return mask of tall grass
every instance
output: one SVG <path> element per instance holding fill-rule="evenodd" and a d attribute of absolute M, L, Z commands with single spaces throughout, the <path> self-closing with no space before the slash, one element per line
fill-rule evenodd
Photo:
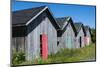
<path fill-rule="evenodd" d="M 30 61 L 28 61 L 21 63 L 22 65 L 29 64 L 44 64 L 53 63 L 57 63 L 70 62 L 75 62 L 84 61 L 88 61 L 92 60 L 90 61 L 95 60 L 95 45 L 93 44 L 90 45 L 82 48 L 74 49 L 63 49 L 59 51 L 59 52 L 55 54 L 49 55 L 48 59 L 44 61 L 40 58 L 38 59 L 33 59 L 35 60 L 28 62 Z"/>
<path fill-rule="evenodd" d="M 92 44 L 83 48 L 75 49 L 64 49 L 59 52 L 56 54 L 49 57 L 50 58 L 52 63 L 66 62 L 73 62 L 82 61 L 86 61 L 95 59 L 95 45 Z"/>

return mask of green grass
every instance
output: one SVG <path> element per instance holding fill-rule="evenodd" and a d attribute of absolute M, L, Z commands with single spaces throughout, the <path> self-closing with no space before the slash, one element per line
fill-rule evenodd
<path fill-rule="evenodd" d="M 66 49 L 62 50 L 56 54 L 54 55 L 49 56 L 50 62 L 50 63 L 54 63 L 67 62 L 73 62 L 82 61 L 86 61 L 95 59 L 95 45 L 92 44 L 83 48 L 77 49 Z"/>
<path fill-rule="evenodd" d="M 60 50 L 57 54 L 53 55 L 49 55 L 48 59 L 44 61 L 40 58 L 38 59 L 33 59 L 35 60 L 28 62 L 30 61 L 26 61 L 20 64 L 20 65 L 33 64 L 42 64 L 55 63 L 69 62 L 74 62 L 85 61 L 89 61 L 94 59 L 95 61 L 95 45 L 93 44 L 90 45 L 83 48 L 75 49 L 64 49 Z"/>

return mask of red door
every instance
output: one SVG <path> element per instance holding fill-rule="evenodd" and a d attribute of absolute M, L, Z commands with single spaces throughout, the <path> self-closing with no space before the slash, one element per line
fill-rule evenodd
<path fill-rule="evenodd" d="M 40 34 L 40 51 L 42 59 L 45 60 L 48 58 L 48 39 L 46 34 L 42 34 L 41 36 Z"/>
<path fill-rule="evenodd" d="M 87 37 L 84 37 L 84 42 L 86 46 L 87 43 Z"/>

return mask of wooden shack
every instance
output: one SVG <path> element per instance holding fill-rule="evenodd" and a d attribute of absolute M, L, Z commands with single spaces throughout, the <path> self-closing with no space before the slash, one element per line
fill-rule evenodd
<path fill-rule="evenodd" d="M 89 45 L 91 42 L 91 30 L 89 26 L 84 26 L 85 32 L 86 32 L 85 41 L 85 45 Z"/>
<path fill-rule="evenodd" d="M 49 9 L 47 6 L 42 6 L 40 7 L 32 8 L 16 11 L 12 12 L 12 50 L 19 51 L 23 51 L 25 52 L 26 60 L 30 60 L 29 61 L 34 59 L 37 58 L 42 57 L 43 59 L 47 59 L 48 55 L 57 53 L 58 48 L 57 47 L 57 32 L 56 30 L 60 28 L 58 24 L 56 22 Z"/>
<path fill-rule="evenodd" d="M 76 44 L 76 48 L 80 48 L 85 46 L 84 39 L 86 35 L 83 24 L 79 22 L 78 22 L 74 23 L 74 25 L 77 33 L 76 37 L 76 41 L 75 39 L 76 43 L 74 44 Z"/>
<path fill-rule="evenodd" d="M 63 17 L 59 18 L 56 18 L 57 23 L 60 25 L 60 30 L 57 31 L 58 41 L 58 45 L 57 43 L 59 50 L 62 49 L 67 48 L 71 49 L 77 47 L 75 45 L 75 41 L 76 31 L 74 26 L 73 21 L 71 17 Z"/>

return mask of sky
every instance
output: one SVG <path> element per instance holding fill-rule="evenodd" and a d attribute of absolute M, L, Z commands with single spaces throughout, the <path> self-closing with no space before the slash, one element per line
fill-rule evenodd
<path fill-rule="evenodd" d="M 68 4 L 62 4 L 52 3 L 48 3 L 34 2 L 25 2 L 17 1 L 13 1 L 12 4 L 12 11 L 16 11 L 24 9 L 32 8 L 42 6 L 46 5 L 44 6 L 48 6 L 54 17 L 65 17 L 69 16 L 72 17 L 73 21 L 76 22 L 81 22 L 85 25 L 87 25 L 91 27 L 91 28 L 95 28 L 96 21 L 95 23 L 96 17 L 95 18 L 96 14 L 95 16 L 96 11 L 95 13 L 96 9 L 95 6 L 83 5 Z"/>

